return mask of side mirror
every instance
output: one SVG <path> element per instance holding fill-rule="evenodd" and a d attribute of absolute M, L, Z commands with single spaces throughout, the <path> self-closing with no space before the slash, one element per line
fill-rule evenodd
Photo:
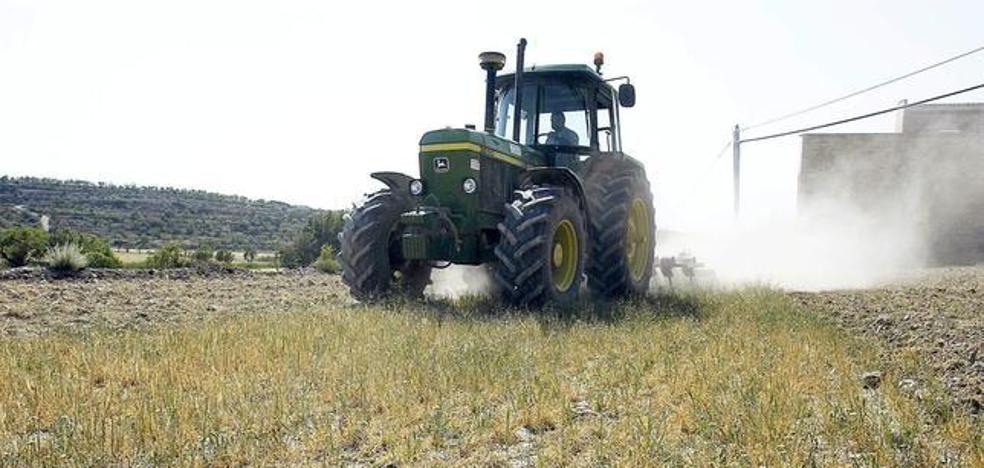
<path fill-rule="evenodd" d="M 635 93 L 635 89 L 633 85 L 628 83 L 624 83 L 618 87 L 618 97 L 620 105 L 623 107 L 629 108 L 634 106 L 636 97 Z"/>

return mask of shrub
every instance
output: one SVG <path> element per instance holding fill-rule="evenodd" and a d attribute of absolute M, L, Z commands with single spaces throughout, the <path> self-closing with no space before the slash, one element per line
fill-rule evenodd
<path fill-rule="evenodd" d="M 231 263 L 234 259 L 233 252 L 226 250 L 222 249 L 215 252 L 215 260 L 222 263 Z"/>
<path fill-rule="evenodd" d="M 329 211 L 313 216 L 304 227 L 300 230 L 291 243 L 283 247 L 280 251 L 280 259 L 281 265 L 288 268 L 306 266 L 317 260 L 323 245 L 330 245 L 337 251 L 340 247 L 338 236 L 344 226 L 343 211 Z"/>
<path fill-rule="evenodd" d="M 76 245 L 87 258 L 89 267 L 96 268 L 118 268 L 122 267 L 122 262 L 115 254 L 106 240 L 98 236 L 73 230 L 66 228 L 58 228 L 49 235 L 48 243 L 49 247 L 61 245 L 72 244 Z"/>
<path fill-rule="evenodd" d="M 97 252 L 86 252 L 84 248 L 83 251 L 86 255 L 90 267 L 95 268 L 120 268 L 123 266 L 122 262 L 115 254 L 110 251 L 109 253 Z"/>
<path fill-rule="evenodd" d="M 165 269 L 168 268 L 178 268 L 186 266 L 181 247 L 176 244 L 171 243 L 163 246 L 150 255 L 146 262 L 148 267 Z"/>
<path fill-rule="evenodd" d="M 78 245 L 69 243 L 71 244 L 62 244 L 49 248 L 45 257 L 45 261 L 49 270 L 66 273 L 79 271 L 83 269 L 87 266 L 88 262 L 87 258 Z"/>
<path fill-rule="evenodd" d="M 335 250 L 331 245 L 324 245 L 317 260 L 314 264 L 315 268 L 322 272 L 334 274 L 339 272 L 340 268 L 336 255 Z"/>
<path fill-rule="evenodd" d="M 214 254 L 214 250 L 211 246 L 207 245 L 202 245 L 193 253 L 192 258 L 195 262 L 200 263 L 204 263 L 208 262 L 212 259 Z"/>
<path fill-rule="evenodd" d="M 0 231 L 0 255 L 10 267 L 18 267 L 26 265 L 31 259 L 40 259 L 45 253 L 47 245 L 48 233 L 39 228 L 28 226 L 15 226 Z"/>
<path fill-rule="evenodd" d="M 257 253 L 255 249 L 251 248 L 246 248 L 243 254 L 244 260 L 245 260 L 250 263 L 251 263 L 256 259 Z"/>

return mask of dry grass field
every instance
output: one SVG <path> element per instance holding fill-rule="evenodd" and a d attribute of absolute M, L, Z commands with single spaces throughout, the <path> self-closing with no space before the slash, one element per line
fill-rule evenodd
<path fill-rule="evenodd" d="M 137 250 L 139 249 L 121 250 L 116 249 L 114 253 L 124 265 L 131 266 L 144 265 L 152 253 L 152 250 Z"/>
<path fill-rule="evenodd" d="M 742 465 L 984 465 L 981 420 L 953 403 L 944 385 L 916 352 L 885 353 L 880 341 L 855 338 L 778 291 L 753 288 L 734 292 L 669 295 L 567 311 L 511 311 L 485 299 L 360 305 L 339 294 L 335 278 L 317 275 L 317 285 L 300 276 L 249 277 L 251 295 L 231 295 L 232 279 L 153 280 L 160 283 L 125 293 L 145 301 L 128 305 L 100 299 L 86 315 L 98 317 L 80 331 L 64 322 L 19 334 L 9 310 L 24 311 L 5 299 L 4 328 L 13 335 L 0 339 L 0 465 L 218 465 L 259 464 L 531 466 Z M 154 294 L 174 294 L 177 289 L 192 297 L 174 307 L 187 315 L 170 315 L 166 308 L 127 327 L 120 317 L 137 316 Z M 96 282 L 104 295 L 124 286 L 123 280 Z M 868 371 L 881 371 L 880 381 L 866 388 L 861 376 Z M 0 288 L 22 293 L 28 282 L 9 281 Z M 23 296 L 16 303 L 43 309 L 46 302 Z M 275 299 L 247 308 L 264 290 Z M 70 305 L 57 314 L 78 313 Z M 68 287 L 69 281 L 40 287 Z"/>

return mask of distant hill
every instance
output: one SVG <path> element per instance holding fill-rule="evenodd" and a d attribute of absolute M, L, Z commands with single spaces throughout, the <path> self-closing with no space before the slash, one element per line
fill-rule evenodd
<path fill-rule="evenodd" d="M 3 176 L 0 180 L 0 228 L 18 224 L 38 224 L 43 216 L 47 216 L 51 227 L 67 227 L 100 235 L 108 239 L 114 246 L 128 248 L 153 248 L 168 242 L 177 242 L 191 248 L 207 244 L 216 248 L 274 250 L 288 242 L 318 210 L 274 201 L 254 200 L 239 196 L 224 195 L 202 191 L 159 187 L 144 187 L 26 177 L 18 178 Z"/>

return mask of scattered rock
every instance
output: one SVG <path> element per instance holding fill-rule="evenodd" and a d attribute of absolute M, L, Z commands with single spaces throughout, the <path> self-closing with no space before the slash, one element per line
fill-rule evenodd
<path fill-rule="evenodd" d="M 881 382 L 881 372 L 877 371 L 872 371 L 862 374 L 862 380 L 864 388 L 869 389 L 875 389 L 879 387 Z"/>
<path fill-rule="evenodd" d="M 186 277 L 182 278 L 175 271 L 159 270 L 157 275 L 150 275 L 146 272 L 133 273 L 115 270 L 99 270 L 116 276 L 100 278 L 97 283 L 91 279 L 71 279 L 50 281 L 37 270 L 26 270 L 27 280 L 0 280 L 0 334 L 14 336 L 40 336 L 56 330 L 72 332 L 95 326 L 104 326 L 114 329 L 153 326 L 157 324 L 207 319 L 214 316 L 308 307 L 317 307 L 329 304 L 343 306 L 351 301 L 338 276 L 319 273 L 310 277 L 313 283 L 298 280 L 297 272 L 266 274 L 239 273 L 224 269 L 223 273 L 206 275 L 185 271 Z"/>
<path fill-rule="evenodd" d="M 230 266 L 209 264 L 190 268 L 179 268 L 162 270 L 150 269 L 87 269 L 70 273 L 55 272 L 39 267 L 23 267 L 0 270 L 0 281 L 35 281 L 54 280 L 71 282 L 78 281 L 92 281 L 104 279 L 144 279 L 162 276 L 170 278 L 182 279 L 197 276 L 203 277 L 226 276 L 256 276 L 255 272 L 248 269 Z"/>
<path fill-rule="evenodd" d="M 980 414 L 983 406 L 981 398 L 972 397 L 964 399 L 962 403 L 967 407 L 972 414 Z"/>
<path fill-rule="evenodd" d="M 898 382 L 898 388 L 906 393 L 911 393 L 916 390 L 917 384 L 915 380 L 911 379 L 903 379 Z"/>
<path fill-rule="evenodd" d="M 534 436 L 534 432 L 529 428 L 525 426 L 521 426 L 513 432 L 515 436 L 522 441 L 528 441 L 532 440 Z"/>
<path fill-rule="evenodd" d="M 598 416 L 598 413 L 593 410 L 589 402 L 585 400 L 578 400 L 573 406 L 572 408 L 575 418 Z"/>
<path fill-rule="evenodd" d="M 966 403 L 973 413 L 975 406 L 971 401 L 980 401 L 984 396 L 984 364 L 980 364 L 984 349 L 984 295 L 984 268 L 979 266 L 924 269 L 904 279 L 869 289 L 843 290 L 815 292 L 793 292 L 789 295 L 803 306 L 803 310 L 828 317 L 839 326 L 856 335 L 877 339 L 886 356 L 900 352 L 916 352 L 947 388 L 955 403 Z M 924 385 L 918 383 L 912 393 L 917 397 L 924 392 Z"/>

